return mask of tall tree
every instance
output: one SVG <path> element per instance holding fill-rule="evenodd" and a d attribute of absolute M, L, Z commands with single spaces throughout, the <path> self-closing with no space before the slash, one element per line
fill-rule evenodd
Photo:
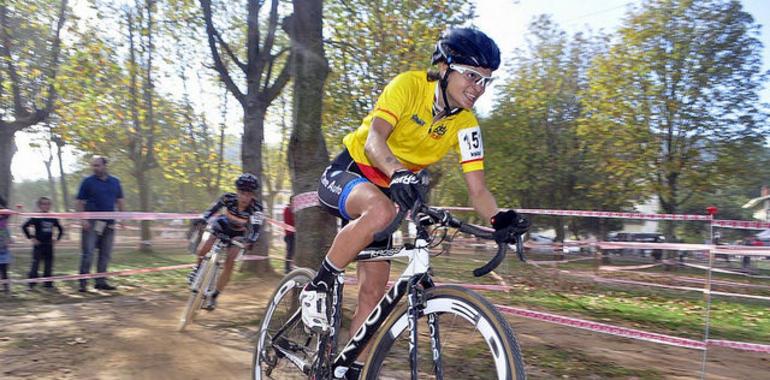
<path fill-rule="evenodd" d="M 733 141 L 755 140 L 767 131 L 766 116 L 758 101 L 758 92 L 767 75 L 761 72 L 761 44 L 757 37 L 759 27 L 737 1 L 649 0 L 630 12 L 619 32 L 619 38 L 607 55 L 597 59 L 589 74 L 590 84 L 585 100 L 587 119 L 582 131 L 593 155 L 603 163 L 603 170 L 606 174 L 625 172 L 635 174 L 626 184 L 633 186 L 648 184 L 659 200 L 663 213 L 678 213 L 682 205 L 696 195 L 719 184 L 721 159 Z M 670 238 L 673 234 L 673 225 L 669 223 L 666 232 Z M 733 161 L 735 170 L 741 167 L 739 158 Z"/>
<path fill-rule="evenodd" d="M 488 119 L 483 121 L 488 159 L 487 176 L 490 188 L 497 194 L 502 205 L 510 207 L 514 206 L 565 209 L 581 208 L 585 203 L 586 192 L 580 183 L 591 174 L 584 162 L 584 153 L 577 134 L 578 122 L 582 111 L 579 94 L 586 86 L 585 73 L 596 47 L 592 40 L 579 33 L 570 38 L 547 16 L 539 16 L 528 27 L 526 50 L 517 50 L 510 71 L 510 78 L 500 91 L 499 101 Z M 559 241 L 565 238 L 565 221 L 561 217 L 541 218 L 553 228 Z"/>
<path fill-rule="evenodd" d="M 245 61 L 239 58 L 236 51 L 225 40 L 223 33 L 215 26 L 211 0 L 200 0 L 210 49 L 215 69 L 228 90 L 243 107 L 243 130 L 241 154 L 243 171 L 255 174 L 258 178 L 262 177 L 262 144 L 264 137 L 264 122 L 266 111 L 270 104 L 278 95 L 289 80 L 289 66 L 285 54 L 289 49 L 276 46 L 277 34 L 279 22 L 279 0 L 271 0 L 265 30 L 261 30 L 260 17 L 264 0 L 247 0 L 245 5 L 246 15 L 246 25 L 245 38 L 241 39 L 246 57 Z M 253 261 L 246 266 L 255 272 L 272 271 L 267 261 Z M 266 256 L 268 243 L 262 238 L 255 251 Z M 245 83 L 245 90 L 236 83 L 237 78 L 242 78 Z M 222 2 L 220 7 L 226 7 L 229 2 Z M 258 194 L 258 200 L 262 201 L 262 195 Z"/>
<path fill-rule="evenodd" d="M 327 142 L 336 147 L 344 135 L 359 126 L 362 120 L 372 109 L 384 86 L 399 73 L 409 70 L 424 70 L 430 66 L 430 60 L 437 38 L 444 29 L 466 23 L 474 17 L 474 4 L 469 0 L 447 2 L 439 0 L 418 1 L 382 0 L 333 0 L 326 3 L 328 10 L 325 17 L 326 27 L 329 32 L 326 41 L 330 66 L 333 70 L 325 87 L 323 123 L 328 137 Z"/>
<path fill-rule="evenodd" d="M 151 211 L 151 177 L 149 171 L 158 168 L 155 140 L 157 133 L 157 122 L 154 107 L 154 93 L 153 62 L 155 46 L 153 39 L 155 34 L 155 24 L 156 0 L 145 0 L 143 5 L 138 1 L 135 9 L 126 9 L 126 22 L 129 46 L 128 76 L 129 76 L 128 100 L 131 122 L 125 124 L 126 132 L 128 139 L 128 157 L 133 164 L 132 176 L 136 179 L 138 188 L 140 211 Z M 150 229 L 150 221 L 144 219 L 141 223 L 141 249 L 146 250 L 151 250 L 152 233 Z M 138 36 L 139 43 L 138 47 L 136 40 Z M 141 99 L 139 98 L 141 85 Z"/>
<path fill-rule="evenodd" d="M 292 176 L 292 183 L 294 194 L 316 191 L 319 177 L 329 162 L 328 153 L 321 129 L 324 84 L 329 71 L 329 67 L 325 55 L 323 40 L 323 0 L 293 0 L 294 14 L 283 24 L 291 38 L 292 48 L 293 108 L 293 126 L 288 151 L 288 161 Z M 295 215 L 295 226 L 297 234 L 295 262 L 299 266 L 318 267 L 330 246 L 336 231 L 336 221 L 333 216 L 317 207 L 301 209 Z"/>
<path fill-rule="evenodd" d="M 12 180 L 11 163 L 16 150 L 15 141 L 15 133 L 46 120 L 53 110 L 56 96 L 55 81 L 58 72 L 61 40 L 60 35 L 66 19 L 67 9 L 67 0 L 62 0 L 57 7 L 50 1 L 0 1 L 0 56 L 2 60 L 0 67 L 0 195 L 9 200 Z M 52 19 L 56 20 L 52 31 L 48 29 Z"/>

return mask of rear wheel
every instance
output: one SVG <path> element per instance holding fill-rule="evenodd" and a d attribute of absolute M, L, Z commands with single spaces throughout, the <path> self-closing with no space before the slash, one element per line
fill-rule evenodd
<path fill-rule="evenodd" d="M 200 310 L 206 290 L 213 281 L 216 273 L 216 255 L 211 255 L 208 260 L 202 263 L 201 269 L 197 276 L 197 278 L 193 284 L 194 288 L 192 290 L 186 306 L 181 316 L 177 327 L 177 331 L 184 331 L 187 325 L 193 321 L 196 313 Z"/>
<path fill-rule="evenodd" d="M 425 291 L 426 306 L 419 318 L 418 329 L 418 364 L 419 378 L 435 378 L 434 355 L 431 346 L 430 328 L 427 324 L 429 317 L 437 319 L 441 367 L 444 379 L 525 379 L 526 377 L 518 343 L 509 324 L 489 301 L 472 291 L 458 286 L 439 286 Z M 383 325 L 373 341 L 371 350 L 361 377 L 368 380 L 379 379 L 397 379 L 410 377 L 409 343 L 409 324 L 406 305 L 402 304 Z"/>
<path fill-rule="evenodd" d="M 272 296 L 263 317 L 253 358 L 252 375 L 253 380 L 272 379 L 306 379 L 307 375 L 302 372 L 299 367 L 304 365 L 311 366 L 315 358 L 318 344 L 318 335 L 305 332 L 300 313 L 299 295 L 304 286 L 315 277 L 315 272 L 306 268 L 299 268 L 290 272 L 281 282 Z"/>

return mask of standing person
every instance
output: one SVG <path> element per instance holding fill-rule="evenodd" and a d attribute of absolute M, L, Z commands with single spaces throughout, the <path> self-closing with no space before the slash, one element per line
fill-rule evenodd
<path fill-rule="evenodd" d="M 514 210 L 498 210 L 495 198 L 487 188 L 484 175 L 484 154 L 480 127 L 471 109 L 493 79 L 492 74 L 500 65 L 500 52 L 495 42 L 483 33 L 473 28 L 449 29 L 439 38 L 431 62 L 438 67 L 436 71 L 410 71 L 398 75 L 385 87 L 373 109 L 358 128 L 343 138 L 344 148 L 321 176 L 318 192 L 321 205 L 336 216 L 343 218 L 343 224 L 315 277 L 301 292 L 302 322 L 313 331 L 327 331 L 330 327 L 326 312 L 326 299 L 334 281 L 340 280 L 344 269 L 360 251 L 368 246 L 374 249 L 390 247 L 390 239 L 374 242 L 374 234 L 384 229 L 396 215 L 395 203 L 402 209 L 411 209 L 419 199 L 421 179 L 417 172 L 438 161 L 451 149 L 457 151 L 472 206 L 482 218 L 490 221 L 500 242 L 510 242 L 510 233 L 521 219 Z M 351 322 L 351 334 L 355 333 L 385 293 L 390 267 L 387 261 L 358 263 L 358 277 L 361 282 L 356 310 Z M 360 362 L 352 370 L 360 370 Z"/>
<path fill-rule="evenodd" d="M 80 212 L 85 211 L 97 211 L 108 212 L 115 211 L 116 205 L 119 212 L 124 210 L 123 192 L 119 179 L 109 174 L 107 168 L 107 158 L 100 156 L 94 156 L 91 162 L 91 166 L 94 174 L 84 179 L 81 184 L 77 197 L 76 211 Z M 107 271 L 114 239 L 115 221 L 110 219 L 100 220 L 91 220 L 83 219 L 82 224 L 82 252 L 80 264 L 80 274 L 90 273 L 94 251 L 97 247 L 99 251 L 97 263 L 97 272 L 102 273 Z M 104 277 L 95 279 L 95 288 L 102 290 L 115 290 L 116 288 L 108 283 Z M 87 279 L 80 279 L 79 292 L 87 292 Z"/>
<path fill-rule="evenodd" d="M 284 240 L 286 244 L 286 251 L 285 272 L 288 274 L 294 266 L 293 261 L 295 245 L 295 241 L 294 232 L 287 229 L 286 228 L 285 233 Z M 292 208 L 293 196 L 291 196 L 287 205 L 283 211 L 283 222 L 289 226 L 294 227 L 294 214 Z"/>
<path fill-rule="evenodd" d="M 43 277 L 49 277 L 52 275 L 53 259 L 54 254 L 53 249 L 54 244 L 53 233 L 54 226 L 58 229 L 57 242 L 61 239 L 63 233 L 63 229 L 57 218 L 31 218 L 21 227 L 26 237 L 32 241 L 33 245 L 33 255 L 30 272 L 28 278 L 38 278 L 38 270 L 41 259 L 44 265 Z M 49 213 L 51 206 L 51 199 L 44 196 L 37 199 L 37 204 L 39 212 L 44 213 Z M 53 288 L 53 283 L 50 281 L 46 281 L 44 287 L 49 288 Z M 30 234 L 29 227 L 34 226 L 34 235 Z M 29 283 L 29 288 L 33 289 L 37 283 Z"/>
<path fill-rule="evenodd" d="M 195 223 L 207 223 L 206 232 L 201 239 L 203 243 L 198 247 L 196 264 L 188 276 L 188 281 L 191 285 L 197 275 L 198 269 L 205 255 L 211 250 L 217 239 L 225 239 L 228 243 L 227 258 L 221 275 L 218 280 L 215 291 L 202 308 L 212 311 L 216 308 L 218 295 L 223 291 L 229 281 L 233 269 L 238 248 L 229 243 L 230 239 L 242 237 L 247 237 L 246 251 L 250 250 L 253 245 L 257 240 L 264 221 L 263 206 L 255 199 L 260 189 L 260 183 L 257 177 L 250 173 L 244 173 L 235 180 L 236 193 L 225 193 L 201 215 L 201 219 Z M 224 213 L 218 213 L 224 208 Z"/>
<path fill-rule="evenodd" d="M 10 217 L 10 214 L 0 214 L 0 280 L 8 280 L 8 267 L 11 262 L 11 254 L 9 248 L 11 241 L 10 231 L 8 225 Z M 0 195 L 0 209 L 7 209 L 7 204 L 4 198 Z M 10 287 L 8 283 L 4 283 L 3 286 L 4 291 L 7 295 L 10 291 Z"/>

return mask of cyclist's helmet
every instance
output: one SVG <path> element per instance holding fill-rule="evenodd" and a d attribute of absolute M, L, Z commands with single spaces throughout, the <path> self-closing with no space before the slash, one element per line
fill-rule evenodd
<path fill-rule="evenodd" d="M 252 192 L 256 193 L 260 186 L 258 178 L 254 175 L 250 173 L 243 173 L 235 182 L 236 190 Z"/>
<path fill-rule="evenodd" d="M 454 63 L 480 67 L 496 70 L 500 64 L 500 52 L 498 47 L 494 41 L 482 32 L 474 28 L 454 28 L 448 30 L 443 33 L 436 44 L 436 48 L 432 56 L 432 65 L 442 61 L 450 64 Z"/>

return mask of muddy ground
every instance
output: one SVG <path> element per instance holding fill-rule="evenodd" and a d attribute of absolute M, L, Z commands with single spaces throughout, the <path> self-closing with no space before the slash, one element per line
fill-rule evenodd
<path fill-rule="evenodd" d="M 187 294 L 156 289 L 123 287 L 115 293 L 92 292 L 85 294 L 75 292 L 74 288 L 62 287 L 55 294 L 37 290 L 42 294 L 33 301 L 0 295 L 0 378 L 7 379 L 249 379 L 256 324 L 278 278 L 267 280 L 243 280 L 233 284 L 220 298 L 219 308 L 213 312 L 205 312 L 183 333 L 176 332 L 175 327 Z M 610 336 L 511 317 L 510 322 L 517 333 L 524 352 L 530 378 L 653 378 L 686 379 L 700 378 L 702 352 Z M 750 379 L 769 378 L 770 356 L 722 349 L 709 351 L 707 379 Z M 619 368 L 618 372 L 606 372 L 607 367 Z"/>

